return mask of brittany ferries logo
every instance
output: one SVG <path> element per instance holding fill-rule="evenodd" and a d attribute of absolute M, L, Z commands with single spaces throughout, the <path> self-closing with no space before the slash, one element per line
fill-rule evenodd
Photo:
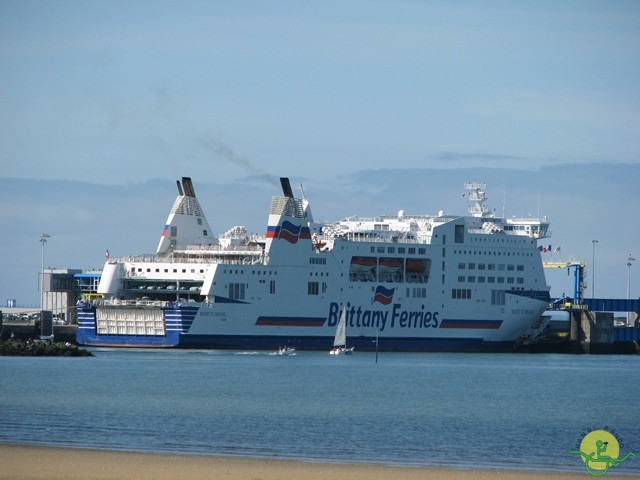
<path fill-rule="evenodd" d="M 383 286 L 378 286 L 375 291 L 372 303 L 376 303 L 376 302 L 380 303 L 384 305 L 389 305 L 393 300 L 393 296 L 396 288 L 388 289 Z"/>
<path fill-rule="evenodd" d="M 284 221 L 281 227 L 269 227 L 267 234 L 268 238 L 283 239 L 292 244 L 296 244 L 299 239 L 311 239 L 310 231 L 308 227 L 294 225 L 294 224 L 288 221 Z"/>

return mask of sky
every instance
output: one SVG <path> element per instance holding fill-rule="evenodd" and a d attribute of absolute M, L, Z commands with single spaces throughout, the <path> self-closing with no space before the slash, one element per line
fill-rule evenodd
<path fill-rule="evenodd" d="M 69 1 L 1 0 L 0 5 L 0 233 L 0 302 L 16 297 L 19 304 L 38 304 L 37 275 L 41 267 L 40 233 L 53 235 L 45 247 L 49 266 L 99 269 L 107 247 L 121 254 L 152 252 L 175 195 L 175 180 L 190 175 L 211 224 L 220 233 L 239 223 L 264 232 L 269 198 L 279 193 L 278 176 L 290 176 L 293 185 L 303 182 L 317 218 L 333 221 L 351 215 L 394 213 L 433 214 L 442 209 L 463 214 L 468 206 L 460 199 L 464 181 L 487 181 L 491 206 L 511 213 L 547 215 L 552 224 L 551 243 L 565 259 L 597 260 L 596 297 L 621 298 L 640 296 L 640 258 L 628 269 L 627 258 L 640 256 L 638 180 L 640 171 L 640 3 L 633 1 L 540 1 L 536 2 L 362 1 Z M 547 273 L 553 296 L 571 291 L 572 281 L 564 271 Z"/>

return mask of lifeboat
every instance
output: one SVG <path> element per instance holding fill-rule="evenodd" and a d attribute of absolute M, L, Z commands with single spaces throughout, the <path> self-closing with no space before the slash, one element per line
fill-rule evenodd
<path fill-rule="evenodd" d="M 351 261 L 350 268 L 350 272 L 355 274 L 356 273 L 368 273 L 375 267 L 376 263 L 375 258 L 369 257 L 353 257 Z"/>
<path fill-rule="evenodd" d="M 379 261 L 379 272 L 382 274 L 392 274 L 397 272 L 401 268 L 403 264 L 402 260 L 398 259 L 386 258 L 381 258 Z"/>

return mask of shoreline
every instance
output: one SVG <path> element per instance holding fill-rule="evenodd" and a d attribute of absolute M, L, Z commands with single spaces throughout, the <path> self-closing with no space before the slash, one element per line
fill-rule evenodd
<path fill-rule="evenodd" d="M 449 479 L 466 480 L 499 478 L 503 480 L 523 480 L 544 479 L 553 480 L 585 478 L 586 473 L 574 473 L 496 469 L 473 469 L 433 467 L 394 466 L 390 465 L 329 463 L 271 458 L 259 458 L 181 454 L 150 453 L 44 446 L 9 444 L 0 444 L 0 480 L 53 480 L 57 479 L 80 480 L 94 479 L 107 480 L 133 479 L 142 480 L 172 480 L 176 478 L 194 480 L 225 477 L 230 479 L 249 480 L 281 480 L 285 478 L 303 478 L 307 480 L 325 480 L 329 478 L 348 478 L 352 480 L 378 479 L 411 480 Z"/>

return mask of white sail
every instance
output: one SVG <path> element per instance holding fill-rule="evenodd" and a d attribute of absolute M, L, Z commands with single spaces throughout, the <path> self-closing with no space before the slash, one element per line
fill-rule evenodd
<path fill-rule="evenodd" d="M 334 347 L 346 347 L 346 306 L 343 306 L 343 308 L 337 327 L 334 340 Z"/>

